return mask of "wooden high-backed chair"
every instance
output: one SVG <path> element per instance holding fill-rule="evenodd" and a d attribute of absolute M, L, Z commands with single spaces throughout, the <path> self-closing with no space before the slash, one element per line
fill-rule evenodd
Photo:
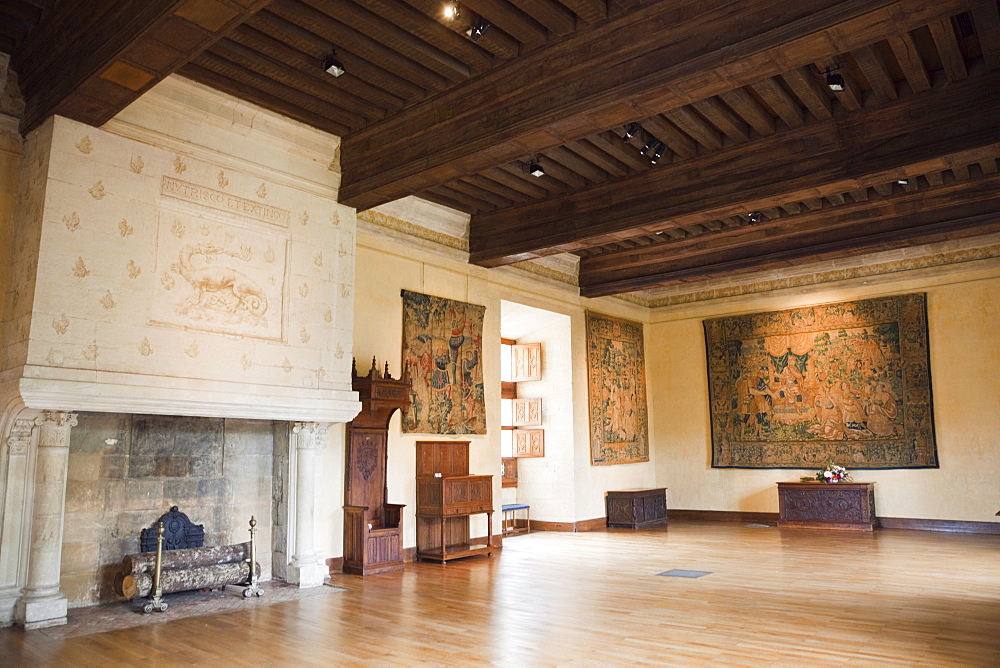
<path fill-rule="evenodd" d="M 386 364 L 384 373 L 380 373 L 373 357 L 372 366 L 367 376 L 359 378 L 355 365 L 352 369 L 352 385 L 362 403 L 362 410 L 348 426 L 347 439 L 344 538 L 344 573 L 366 575 L 403 569 L 402 532 L 402 505 L 387 503 L 387 455 L 388 425 L 393 412 L 410 406 L 409 379 L 405 371 L 401 379 L 392 379 Z"/>

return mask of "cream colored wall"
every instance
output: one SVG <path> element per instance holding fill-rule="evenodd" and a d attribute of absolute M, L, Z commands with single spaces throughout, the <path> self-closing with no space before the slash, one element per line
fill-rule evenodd
<path fill-rule="evenodd" d="M 456 252 L 441 254 L 411 247 L 378 232 L 358 230 L 354 346 L 359 368 L 367 369 L 374 354 L 382 365 L 386 359 L 394 376 L 400 372 L 402 329 L 401 288 L 486 306 L 483 348 L 499 347 L 501 300 L 508 300 L 569 316 L 570 345 L 566 357 L 559 360 L 559 370 L 572 376 L 572 443 L 573 490 L 565 488 L 573 498 L 568 509 L 553 510 L 551 515 L 532 513 L 532 519 L 567 522 L 604 517 L 603 497 L 606 490 L 650 484 L 656 479 L 653 462 L 623 466 L 595 467 L 590 465 L 587 405 L 584 310 L 588 308 L 614 316 L 642 320 L 646 310 L 614 299 L 590 300 L 579 297 L 575 288 L 508 270 L 488 270 L 470 265 Z M 499 355 L 484 354 L 488 434 L 452 438 L 470 441 L 470 468 L 473 473 L 494 474 L 494 505 L 500 506 Z M 389 454 L 389 501 L 408 505 L 404 529 L 404 546 L 415 545 L 413 506 L 415 502 L 415 441 L 441 436 L 401 434 L 398 415 L 390 423 Z M 485 535 L 485 521 L 474 518 L 473 535 Z M 566 470 L 552 470 L 550 482 L 557 483 L 556 476 L 566 476 Z M 494 531 L 499 531 L 499 512 L 494 518 Z"/>
<path fill-rule="evenodd" d="M 554 316 L 533 308 L 529 313 L 537 314 L 532 320 L 545 326 L 527 327 L 511 337 L 522 343 L 537 342 L 542 344 L 542 376 L 539 381 L 518 382 L 518 396 L 524 398 L 542 398 L 542 404 L 545 456 L 540 458 L 521 458 L 518 463 L 519 482 L 516 489 L 518 502 L 530 504 L 533 518 L 552 521 L 571 522 L 576 519 L 575 441 L 573 377 L 567 370 L 572 369 L 573 346 L 570 317 L 561 314 Z M 504 313 L 510 310 L 508 301 L 504 306 Z"/>
<path fill-rule="evenodd" d="M 812 289 L 665 309 L 653 313 L 647 347 L 655 392 L 651 407 L 657 433 L 664 435 L 657 444 L 656 471 L 658 483 L 669 487 L 670 508 L 709 510 L 778 512 L 775 482 L 796 480 L 815 471 L 712 469 L 703 319 L 752 312 L 844 300 L 916 292 L 927 293 L 933 403 L 940 469 L 854 471 L 854 480 L 876 482 L 877 514 L 887 517 L 981 521 L 995 521 L 1000 495 L 1000 448 L 997 440 L 1000 424 L 1000 262 L 988 260 L 927 272 L 922 276 L 903 274 L 868 284 L 859 282 L 820 286 Z"/>

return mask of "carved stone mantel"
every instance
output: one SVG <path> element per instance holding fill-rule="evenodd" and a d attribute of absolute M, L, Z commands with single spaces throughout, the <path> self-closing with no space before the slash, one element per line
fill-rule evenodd
<path fill-rule="evenodd" d="M 325 422 L 295 422 L 291 428 L 291 444 L 296 454 L 294 475 L 295 491 L 295 550 L 287 571 L 289 581 L 303 588 L 321 585 L 330 572 L 317 551 L 315 539 L 317 530 L 316 519 L 317 496 L 319 467 L 318 463 L 331 423 Z"/>
<path fill-rule="evenodd" d="M 24 590 L 14 609 L 14 621 L 28 629 L 40 628 L 66 623 L 67 602 L 60 589 L 60 574 L 70 433 L 73 426 L 77 426 L 77 415 L 69 412 L 45 411 L 32 421 L 38 429 L 35 459 L 33 504 L 31 510 L 31 528 L 26 580 Z M 23 421 L 17 420 L 14 425 L 15 429 L 24 427 Z"/>

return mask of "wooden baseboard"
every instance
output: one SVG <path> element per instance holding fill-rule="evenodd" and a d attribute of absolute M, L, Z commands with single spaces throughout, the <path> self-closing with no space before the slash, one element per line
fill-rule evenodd
<path fill-rule="evenodd" d="M 537 520 L 531 520 L 531 527 L 532 531 L 579 532 L 593 530 L 598 528 L 602 528 L 606 526 L 606 518 L 601 517 L 592 519 L 573 522 L 553 522 Z"/>
<path fill-rule="evenodd" d="M 779 517 L 779 513 L 761 512 L 731 511 L 695 510 L 685 509 L 677 509 L 669 508 L 667 514 L 669 520 L 722 521 L 768 524 L 777 524 Z"/>
<path fill-rule="evenodd" d="M 898 518 L 879 517 L 878 521 L 882 529 L 901 529 L 948 532 L 990 534 L 1000 534 L 1000 522 L 990 522 L 970 521 Z"/>
<path fill-rule="evenodd" d="M 990 534 L 1000 534 L 1000 522 L 988 522 L 882 517 L 878 517 L 878 525 L 883 529 L 899 529 L 950 532 Z M 679 509 L 668 509 L 668 520 L 719 521 L 723 521 L 768 524 L 777 525 L 780 513 L 731 511 L 722 511 Z"/>

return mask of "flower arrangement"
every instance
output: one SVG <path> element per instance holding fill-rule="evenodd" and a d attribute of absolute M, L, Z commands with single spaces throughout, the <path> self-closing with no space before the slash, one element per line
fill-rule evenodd
<path fill-rule="evenodd" d="M 837 465 L 831 461 L 824 469 L 819 471 L 813 477 L 803 477 L 799 480 L 803 482 L 810 482 L 815 480 L 828 483 L 835 483 L 845 481 L 850 481 L 850 477 L 845 467 Z"/>

